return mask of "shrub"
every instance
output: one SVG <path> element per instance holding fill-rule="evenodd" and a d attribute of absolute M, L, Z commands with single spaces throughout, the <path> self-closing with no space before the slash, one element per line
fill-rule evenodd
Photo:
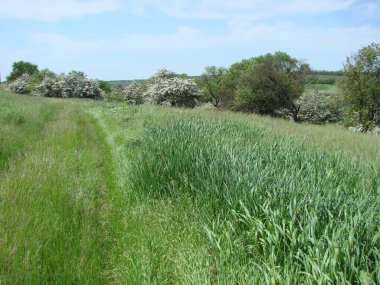
<path fill-rule="evenodd" d="M 123 90 L 124 98 L 128 103 L 138 105 L 142 104 L 145 102 L 144 93 L 144 88 L 143 84 L 136 81 L 135 81 L 130 84 L 126 86 Z"/>
<path fill-rule="evenodd" d="M 19 77 L 11 83 L 9 85 L 9 89 L 13 92 L 21 94 L 26 94 L 30 93 L 30 75 L 27 73 L 25 73 Z"/>
<path fill-rule="evenodd" d="M 36 88 L 35 92 L 39 95 L 46 97 L 62 97 L 62 91 L 59 82 L 56 78 L 49 77 L 45 77 L 45 78 L 40 84 L 36 86 Z"/>
<path fill-rule="evenodd" d="M 305 121 L 313 123 L 334 123 L 338 122 L 342 120 L 342 105 L 339 99 L 338 95 L 330 93 L 324 93 L 315 90 L 311 92 L 306 92 L 297 100 L 297 104 L 300 106 L 299 116 L 301 121 Z"/>
<path fill-rule="evenodd" d="M 102 98 L 101 91 L 98 81 L 87 79 L 83 72 L 73 71 L 66 75 L 61 75 L 54 78 L 50 77 L 46 77 L 41 84 L 36 87 L 36 92 L 42 96 L 51 97 L 57 97 L 70 98 L 74 97 L 79 98 L 83 98 L 98 99 Z"/>
<path fill-rule="evenodd" d="M 201 96 L 201 92 L 196 83 L 191 79 L 181 78 L 177 77 L 175 73 L 162 69 L 157 72 L 155 76 L 152 77 L 148 85 L 148 89 L 144 94 L 151 102 L 155 104 L 175 106 L 182 107 L 189 107 L 193 108 L 196 104 L 196 99 Z"/>

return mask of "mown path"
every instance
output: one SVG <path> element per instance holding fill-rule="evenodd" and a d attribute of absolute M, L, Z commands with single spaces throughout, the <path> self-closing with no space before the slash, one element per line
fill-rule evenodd
<path fill-rule="evenodd" d="M 121 250 L 118 241 L 123 232 L 120 202 L 122 200 L 115 174 L 113 157 L 105 135 L 97 120 L 71 101 L 36 98 L 11 94 L 0 89 L 0 254 L 0 284 L 44 284 L 48 283 L 61 284 L 103 284 L 110 283 L 114 280 Z"/>

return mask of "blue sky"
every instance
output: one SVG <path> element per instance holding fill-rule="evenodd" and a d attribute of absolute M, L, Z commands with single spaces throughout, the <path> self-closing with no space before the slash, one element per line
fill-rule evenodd
<path fill-rule="evenodd" d="M 107 80 L 148 78 L 158 69 L 164 67 L 175 72 L 197 75 L 202 73 L 205 66 L 212 65 L 228 67 L 235 62 L 269 52 L 284 51 L 296 58 L 306 60 L 313 69 L 342 70 L 345 58 L 371 42 L 380 43 L 380 0 L 286 0 L 198 0 L 126 0 L 0 0 L 0 71 L 3 77 L 9 73 L 13 62 L 23 60 L 37 64 L 41 68 L 48 68 L 58 73 L 79 70 L 85 72 L 89 77 Z"/>

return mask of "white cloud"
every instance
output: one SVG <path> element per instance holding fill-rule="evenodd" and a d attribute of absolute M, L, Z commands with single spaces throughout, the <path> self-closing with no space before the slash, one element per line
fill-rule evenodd
<path fill-rule="evenodd" d="M 321 0 L 317 1 L 313 0 L 240 0 L 233 1 L 227 0 L 201 0 L 197 1 L 187 0 L 131 0 L 127 2 L 131 9 L 139 14 L 146 13 L 149 7 L 159 10 L 168 15 L 174 17 L 200 18 L 207 19 L 225 19 L 229 20 L 243 18 L 254 20 L 264 19 L 279 15 L 311 14 L 320 13 L 328 13 L 343 10 L 348 8 L 354 4 L 356 0 Z"/>
<path fill-rule="evenodd" d="M 80 18 L 85 16 L 99 14 L 115 10 L 117 8 L 119 0 L 92 0 L 88 1 L 78 0 L 0 0 L 0 18 L 12 18 L 26 20 L 33 20 L 45 22 L 58 21 L 64 19 L 73 19 Z"/>

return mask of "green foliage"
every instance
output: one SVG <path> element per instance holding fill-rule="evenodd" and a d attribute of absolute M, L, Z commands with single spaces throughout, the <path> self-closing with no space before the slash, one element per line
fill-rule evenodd
<path fill-rule="evenodd" d="M 221 67 L 211 66 L 207 66 L 199 81 L 202 87 L 204 96 L 206 100 L 213 103 L 214 107 L 218 108 L 222 105 L 228 105 L 229 101 L 231 101 L 230 95 L 232 94 L 231 90 L 228 83 L 228 69 Z"/>
<path fill-rule="evenodd" d="M 326 123 L 336 123 L 341 121 L 343 117 L 342 111 L 343 105 L 338 94 L 322 92 L 315 90 L 310 92 L 306 92 L 300 96 L 300 97 L 295 103 L 300 106 L 299 117 L 301 121 L 321 124 Z"/>
<path fill-rule="evenodd" d="M 347 125 L 353 125 L 358 124 L 362 126 L 364 131 L 370 129 L 375 125 L 380 125 L 380 45 L 374 43 L 362 48 L 355 54 L 347 58 L 344 68 L 344 75 L 339 86 L 346 105 L 346 116 L 345 120 Z"/>
<path fill-rule="evenodd" d="M 104 92 L 108 94 L 112 92 L 112 89 L 110 84 L 106 81 L 102 80 L 98 80 L 99 84 L 99 88 L 104 91 Z"/>
<path fill-rule="evenodd" d="M 313 75 L 311 76 L 306 78 L 305 82 L 307 83 L 305 84 L 334 84 L 336 83 L 336 79 L 332 77 L 318 77 Z"/>
<path fill-rule="evenodd" d="M 343 71 L 341 70 L 336 71 L 324 70 L 312 70 L 311 69 L 310 74 L 320 76 L 320 75 L 325 76 L 341 76 L 343 75 Z"/>
<path fill-rule="evenodd" d="M 268 54 L 244 61 L 238 65 L 232 66 L 232 80 L 238 82 L 236 88 L 235 94 L 236 98 L 235 103 L 235 110 L 249 111 L 261 114 L 268 114 L 273 115 L 277 109 L 284 108 L 288 110 L 294 121 L 298 121 L 298 117 L 299 107 L 295 104 L 295 100 L 302 94 L 304 90 L 305 78 L 309 70 L 308 65 L 282 52 L 277 52 L 274 54 Z"/>
<path fill-rule="evenodd" d="M 12 70 L 10 74 L 7 77 L 7 81 L 13 81 L 20 77 L 24 74 L 32 75 L 37 72 L 38 72 L 38 66 L 33 64 L 29 62 L 21 61 L 17 62 L 14 62 L 12 66 Z"/>

